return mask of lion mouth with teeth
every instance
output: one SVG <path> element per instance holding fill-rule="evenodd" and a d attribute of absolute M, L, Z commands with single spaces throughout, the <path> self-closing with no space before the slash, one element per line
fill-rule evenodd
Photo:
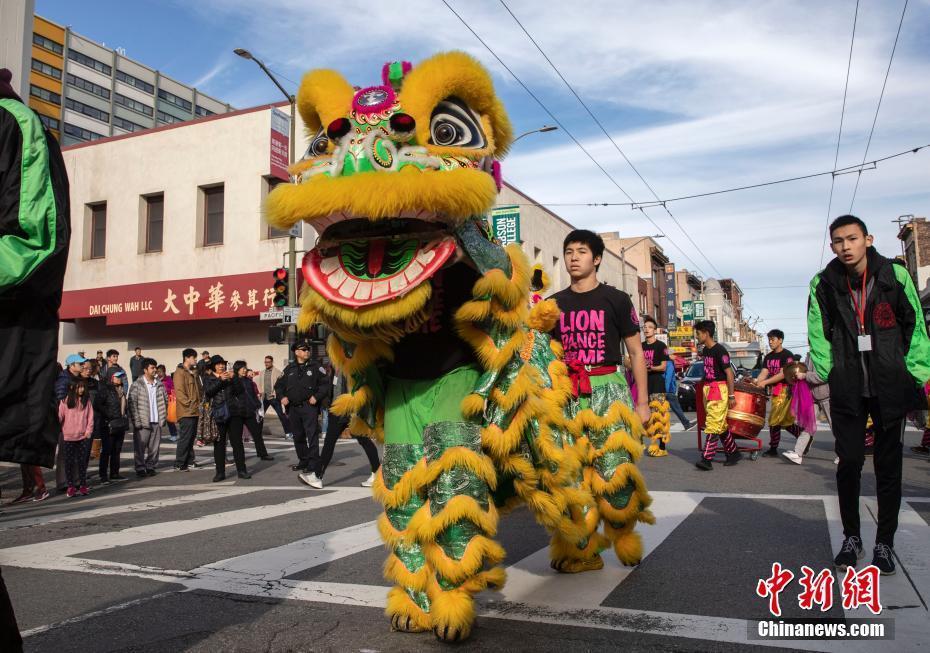
<path fill-rule="evenodd" d="M 511 140 L 511 127 L 485 70 L 464 53 L 453 52 L 435 56 L 413 69 L 406 61 L 384 66 L 381 85 L 355 88 L 333 70 L 308 72 L 301 84 L 296 102 L 311 141 L 304 157 L 290 168 L 295 183 L 279 185 L 269 196 L 266 207 L 268 223 L 284 230 L 303 220 L 315 228 L 320 238 L 303 259 L 304 292 L 300 328 L 318 320 L 343 333 L 393 340 L 418 327 L 426 315 L 434 274 L 457 260 L 476 258 L 462 245 L 481 246 L 475 232 L 486 232 L 485 214 L 492 207 L 501 182 L 498 158 Z"/>

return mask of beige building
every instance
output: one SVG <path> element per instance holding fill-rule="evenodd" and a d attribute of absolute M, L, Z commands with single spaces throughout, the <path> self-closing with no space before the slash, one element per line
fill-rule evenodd
<path fill-rule="evenodd" d="M 519 210 L 520 238 L 522 249 L 532 264 L 541 264 L 550 279 L 550 292 L 555 292 L 568 286 L 570 281 L 562 259 L 563 242 L 568 233 L 577 228 L 550 210 L 538 204 L 531 198 L 519 190 L 505 183 L 498 197 L 497 206 L 502 207 L 512 206 Z M 621 275 L 621 261 L 619 256 L 610 250 L 606 250 L 599 271 L 598 276 L 601 281 L 623 290 L 623 279 Z M 634 297 L 637 293 L 637 269 L 628 261 L 626 267 L 627 293 Z"/>
<path fill-rule="evenodd" d="M 645 299 L 639 307 L 640 311 L 653 317 L 661 328 L 667 328 L 669 324 L 666 301 L 667 287 L 665 275 L 665 267 L 670 261 L 657 241 L 652 237 L 639 237 L 621 238 L 618 232 L 601 233 L 608 250 L 621 257 L 637 271 L 639 277 L 645 281 Z M 637 288 L 636 281 L 629 279 L 626 286 L 631 293 L 633 288 Z"/>
<path fill-rule="evenodd" d="M 289 112 L 289 106 L 263 106 L 62 148 L 70 180 L 72 233 L 70 258 L 65 278 L 60 342 L 62 355 L 80 350 L 89 356 L 112 347 L 124 353 L 139 345 L 147 354 L 170 366 L 179 361 L 181 348 L 188 347 L 220 353 L 232 360 L 243 358 L 257 368 L 265 354 L 272 353 L 278 361 L 286 358 L 286 346 L 267 344 L 267 322 L 260 322 L 257 314 L 272 307 L 272 271 L 281 265 L 288 244 L 287 233 L 274 231 L 262 220 L 261 205 L 268 192 L 279 181 L 271 173 L 272 111 Z M 315 234 L 308 228 L 297 244 L 300 251 L 312 245 Z"/>

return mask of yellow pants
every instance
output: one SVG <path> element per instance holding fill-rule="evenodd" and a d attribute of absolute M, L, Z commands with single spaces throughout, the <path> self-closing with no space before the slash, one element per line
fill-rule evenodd
<path fill-rule="evenodd" d="M 787 388 L 782 388 L 780 394 L 772 397 L 769 415 L 769 427 L 786 427 L 791 426 L 796 422 L 790 410 L 790 401 L 791 397 Z"/>
<path fill-rule="evenodd" d="M 728 404 L 729 397 L 726 383 L 722 382 L 711 383 L 705 384 L 703 388 L 703 396 L 705 411 L 705 421 L 704 432 L 708 434 L 714 434 L 719 435 L 728 432 L 727 418 Z M 719 393 L 719 398 L 710 399 L 711 394 L 716 386 L 717 390 L 714 394 Z"/>

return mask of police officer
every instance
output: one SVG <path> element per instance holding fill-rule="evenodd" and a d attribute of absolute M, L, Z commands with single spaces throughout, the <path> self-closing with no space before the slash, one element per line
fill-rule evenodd
<path fill-rule="evenodd" d="M 275 391 L 288 415 L 294 436 L 294 444 L 299 461 L 297 465 L 292 466 L 292 470 L 303 472 L 298 476 L 302 482 L 317 489 L 322 489 L 323 485 L 317 474 L 319 463 L 319 408 L 328 390 L 325 383 L 325 370 L 318 361 L 310 361 L 311 343 L 305 339 L 300 339 L 293 346 L 295 361 L 286 366 L 282 375 L 275 384 Z"/>

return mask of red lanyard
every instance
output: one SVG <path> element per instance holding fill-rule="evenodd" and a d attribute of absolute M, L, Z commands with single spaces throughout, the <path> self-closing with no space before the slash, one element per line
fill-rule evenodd
<path fill-rule="evenodd" d="M 861 301 L 857 300 L 850 283 L 849 277 L 847 274 L 847 284 L 857 316 L 860 334 L 865 334 L 865 317 L 866 301 L 867 279 L 867 264 L 863 273 L 861 284 Z"/>

